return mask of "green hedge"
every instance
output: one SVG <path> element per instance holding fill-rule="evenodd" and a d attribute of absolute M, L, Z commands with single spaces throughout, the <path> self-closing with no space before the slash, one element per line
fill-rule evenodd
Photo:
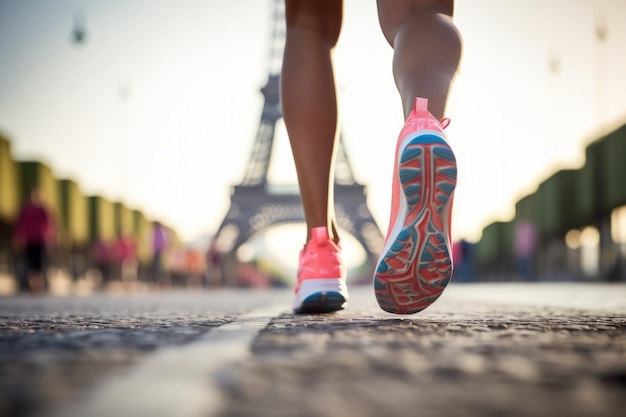
<path fill-rule="evenodd" d="M 69 179 L 60 179 L 58 183 L 60 198 L 60 219 L 63 227 L 62 232 L 63 238 L 68 244 L 83 245 L 89 242 L 90 234 L 90 211 L 88 205 L 88 201 L 81 191 L 77 183 Z"/>
<path fill-rule="evenodd" d="M 477 261 L 481 264 L 489 264 L 508 259 L 512 256 L 513 252 L 514 226 L 514 221 L 503 222 L 499 220 L 485 227 L 480 240 L 477 245 L 476 251 Z"/>
<path fill-rule="evenodd" d="M 107 240 L 111 240 L 116 237 L 115 216 L 113 203 L 103 197 L 97 196 L 89 196 L 88 199 L 90 223 L 90 240 L 94 241 L 99 238 Z"/>
<path fill-rule="evenodd" d="M 603 160 L 602 168 L 603 172 L 602 179 L 604 182 L 604 194 L 601 203 L 603 212 L 609 212 L 615 208 L 626 204 L 626 125 L 613 132 L 603 139 Z"/>
<path fill-rule="evenodd" d="M 0 135 L 0 219 L 8 223 L 12 223 L 16 217 L 20 206 L 19 174 L 17 165 L 12 156 L 10 142 L 5 138 Z"/>

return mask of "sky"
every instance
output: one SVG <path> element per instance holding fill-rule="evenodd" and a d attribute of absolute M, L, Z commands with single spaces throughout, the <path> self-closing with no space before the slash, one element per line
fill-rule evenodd
<path fill-rule="evenodd" d="M 141 210 L 173 227 L 185 241 L 216 232 L 228 208 L 230 187 L 242 181 L 260 120 L 263 98 L 259 90 L 267 82 L 273 0 L 212 1 L 208 0 L 0 0 L 0 131 L 10 139 L 15 159 L 38 159 L 50 165 L 56 177 L 76 179 L 85 194 L 98 194 Z M 626 122 L 626 2 L 619 0 L 457 0 L 455 21 L 465 41 L 462 63 L 449 100 L 447 115 L 452 121 L 447 131 L 457 158 L 459 175 L 453 215 L 453 236 L 477 241 L 483 228 L 491 222 L 513 218 L 515 202 L 560 168 L 578 168 L 584 161 L 584 145 Z M 368 186 L 368 204 L 383 231 L 387 229 L 391 173 L 396 137 L 403 123 L 401 106 L 391 72 L 392 51 L 379 30 L 375 0 L 345 0 L 344 24 L 334 58 L 341 99 L 342 134 L 357 180 Z M 283 124 L 277 129 L 269 179 L 275 183 L 295 183 L 295 172 Z M 76 14 L 83 16 L 87 35 L 84 44 L 72 43 L 71 32 Z M 595 33 L 598 26 L 607 29 L 602 42 Z"/>

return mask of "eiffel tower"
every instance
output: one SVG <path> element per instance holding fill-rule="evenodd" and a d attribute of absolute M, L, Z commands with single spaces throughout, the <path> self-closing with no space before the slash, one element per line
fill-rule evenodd
<path fill-rule="evenodd" d="M 269 65 L 269 75 L 267 83 L 261 90 L 265 100 L 260 123 L 247 168 L 242 182 L 232 188 L 230 206 L 213 239 L 210 251 L 213 259 L 219 259 L 221 270 L 221 284 L 229 286 L 238 284 L 236 279 L 237 249 L 255 234 L 274 226 L 289 223 L 304 223 L 305 220 L 297 185 L 290 187 L 279 187 L 268 182 L 268 173 L 277 124 L 281 119 L 279 84 L 285 38 L 284 11 L 284 0 L 274 0 L 273 25 L 270 42 Z M 364 248 L 367 255 L 366 265 L 362 268 L 363 277 L 352 277 L 349 282 L 369 281 L 383 244 L 383 237 L 368 207 L 366 199 L 366 187 L 356 181 L 344 146 L 343 139 L 340 135 L 336 152 L 334 189 L 335 199 L 335 209 L 339 228 L 352 234 Z"/>

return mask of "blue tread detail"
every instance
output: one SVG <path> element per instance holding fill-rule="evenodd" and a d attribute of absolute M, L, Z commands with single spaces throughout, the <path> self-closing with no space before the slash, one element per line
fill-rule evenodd
<path fill-rule="evenodd" d="M 421 171 L 418 169 L 402 169 L 399 174 L 400 180 L 403 184 L 411 181 L 421 175 Z"/>
<path fill-rule="evenodd" d="M 408 147 L 404 149 L 404 150 L 401 157 L 401 163 L 405 163 L 420 156 L 423 152 L 422 148 L 416 147 L 410 148 Z"/>

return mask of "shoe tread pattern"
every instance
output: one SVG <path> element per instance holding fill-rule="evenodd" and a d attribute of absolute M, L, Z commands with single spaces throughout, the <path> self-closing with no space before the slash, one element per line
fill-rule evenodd
<path fill-rule="evenodd" d="M 444 139 L 434 134 L 417 135 L 405 146 L 400 157 L 398 175 L 407 203 L 407 215 L 402 228 L 378 264 L 374 280 L 376 298 L 382 309 L 389 312 L 400 314 L 410 314 L 418 312 L 429 306 L 439 297 L 451 278 L 452 270 L 448 232 L 444 222 L 448 222 L 446 208 L 455 189 L 457 172 L 454 154 Z"/>

